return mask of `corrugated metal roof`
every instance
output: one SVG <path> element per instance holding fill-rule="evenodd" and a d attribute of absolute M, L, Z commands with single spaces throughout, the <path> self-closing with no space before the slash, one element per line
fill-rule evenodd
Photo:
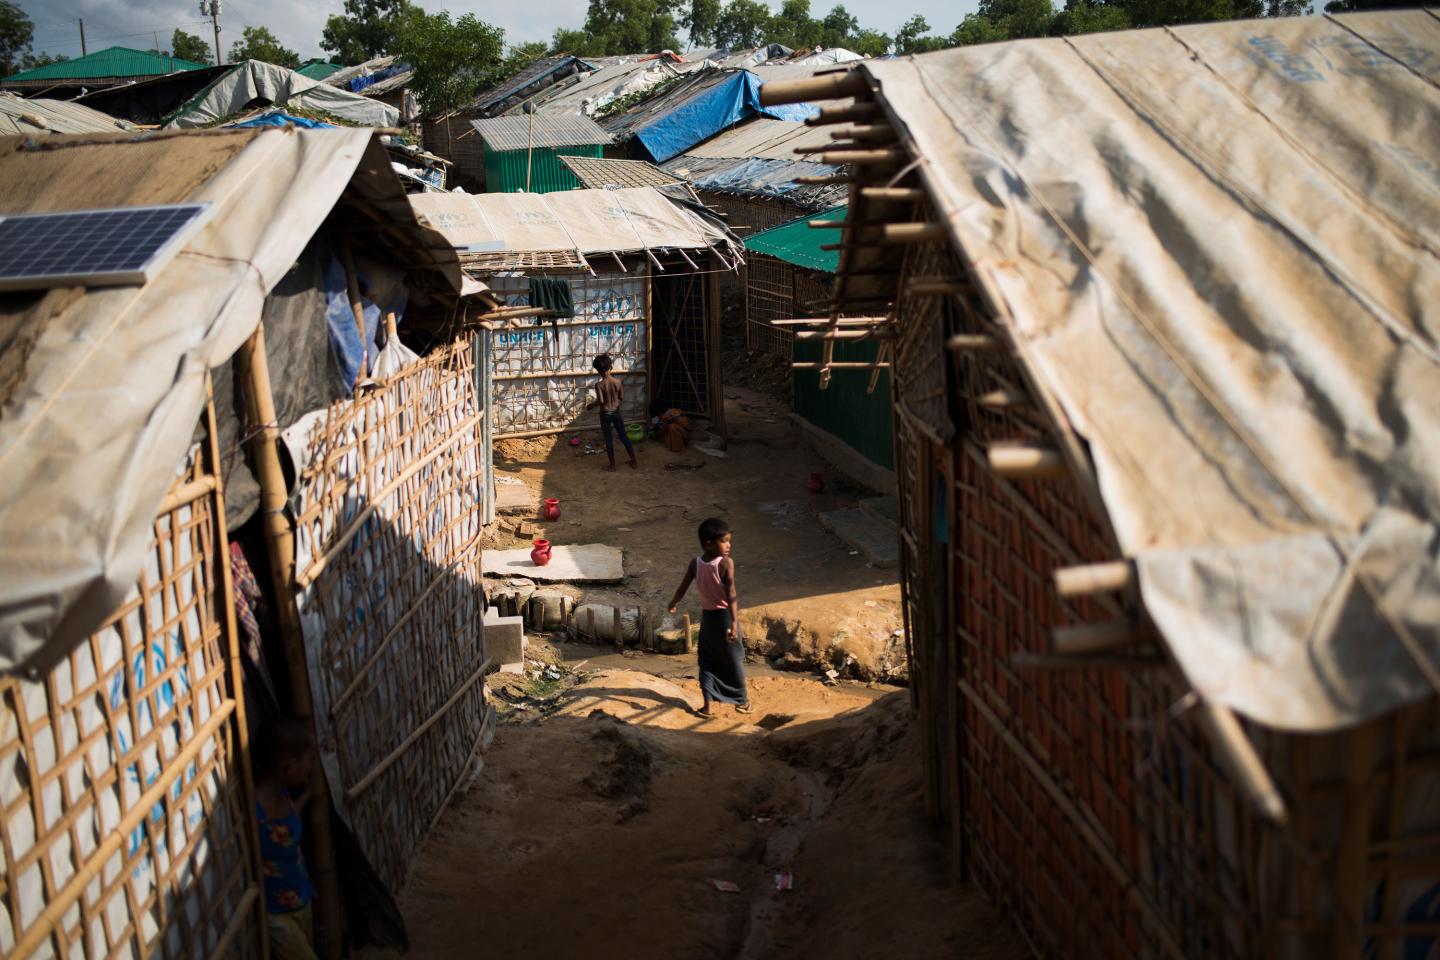
<path fill-rule="evenodd" d="M 173 57 L 161 56 L 153 53 L 118 46 L 108 48 L 82 57 L 46 65 L 11 75 L 4 79 L 6 83 L 18 82 L 55 81 L 118 77 L 150 77 L 202 68 L 207 65 Z"/>
<path fill-rule="evenodd" d="M 809 127 L 802 123 L 761 117 L 739 124 L 686 151 L 687 156 L 711 159 L 765 158 L 783 160 L 793 160 L 801 158 L 794 150 L 798 147 L 820 147 L 834 142 L 827 127 Z"/>
<path fill-rule="evenodd" d="M 684 182 L 681 178 L 667 172 L 646 161 L 637 160 L 560 156 L 557 160 L 575 174 L 584 188 L 595 189 L 659 186 Z"/>
<path fill-rule="evenodd" d="M 359 91 L 364 96 L 378 96 L 409 86 L 415 75 L 415 70 L 405 70 L 364 88 Z"/>
<path fill-rule="evenodd" d="M 80 104 L 72 104 L 61 99 L 27 99 L 11 94 L 0 94 L 0 134 L 97 134 L 105 131 L 134 130 L 134 125 Z"/>
<path fill-rule="evenodd" d="M 847 207 L 842 205 L 817 215 L 800 218 L 756 234 L 744 240 L 747 251 L 771 256 L 802 267 L 832 273 L 838 269 L 839 252 L 820 249 L 822 245 L 834 243 L 838 235 L 836 231 L 811 229 L 808 225 L 809 220 L 842 220 L 846 215 Z"/>
<path fill-rule="evenodd" d="M 524 150 L 528 147 L 558 147 L 605 144 L 613 143 L 611 135 L 587 117 L 535 114 L 475 120 L 470 122 L 482 139 L 487 150 L 496 151 Z"/>
<path fill-rule="evenodd" d="M 312 79 L 323 80 L 342 69 L 343 65 L 320 60 L 311 60 L 304 64 L 297 72 Z"/>
<path fill-rule="evenodd" d="M 0 135 L 12 134 L 113 132 L 117 130 L 133 129 L 133 125 L 81 104 L 49 99 L 25 99 L 10 93 L 0 93 Z"/>

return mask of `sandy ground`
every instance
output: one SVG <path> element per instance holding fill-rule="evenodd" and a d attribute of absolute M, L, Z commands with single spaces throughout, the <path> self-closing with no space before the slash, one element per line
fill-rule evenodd
<path fill-rule="evenodd" d="M 732 437 L 723 457 L 711 457 L 695 449 L 674 455 L 657 443 L 647 441 L 639 452 L 640 470 L 632 472 L 621 462 L 617 473 L 606 472 L 604 450 L 588 456 L 559 437 L 497 443 L 497 471 L 521 478 L 537 498 L 552 497 L 561 500 L 562 519 L 539 527 L 555 544 L 607 543 L 624 549 L 627 578 L 623 586 L 571 591 L 605 603 L 644 606 L 658 616 L 668 602 L 690 558 L 698 552 L 696 528 L 707 516 L 723 516 L 732 526 L 743 629 L 752 654 L 795 667 L 843 666 L 849 656 L 855 660 L 845 675 L 868 679 L 901 677 L 905 668 L 897 570 L 869 566 L 864 557 L 817 524 L 816 513 L 850 506 L 873 493 L 847 481 L 806 448 L 783 403 L 758 391 L 726 386 L 727 416 Z M 806 483 L 812 470 L 826 474 L 827 490 L 818 496 L 807 492 Z M 530 545 L 506 533 L 486 546 L 506 548 Z M 597 433 L 578 434 L 599 447 Z M 686 604 L 699 613 L 693 591 Z"/>
<path fill-rule="evenodd" d="M 639 669 L 588 670 L 575 673 L 492 678 L 494 699 L 505 715 L 476 783 L 445 814 L 420 855 L 401 898 L 415 958 L 457 957 L 778 960 L 782 958 L 1017 958 L 1025 955 L 1017 938 L 975 890 L 948 882 L 942 838 L 924 823 L 917 738 L 909 721 L 909 693 L 855 683 L 827 686 L 796 674 L 755 676 L 751 686 L 756 713 L 743 718 L 728 708 L 709 721 L 692 713 L 700 698 L 693 678 L 661 678 Z M 776 890 L 776 873 L 791 875 L 794 889 Z"/>

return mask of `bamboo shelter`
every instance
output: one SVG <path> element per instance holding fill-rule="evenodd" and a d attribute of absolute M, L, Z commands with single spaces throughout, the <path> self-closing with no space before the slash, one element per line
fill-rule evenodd
<path fill-rule="evenodd" d="M 822 158 L 849 165 L 850 214 L 834 232 L 841 263 L 830 317 L 801 326 L 822 340 L 821 376 L 842 368 L 832 345 L 852 337 L 885 337 L 872 368 L 893 373 L 904 608 L 932 814 L 951 823 L 954 864 L 1010 913 L 1041 956 L 1289 957 L 1426 956 L 1440 938 L 1435 838 L 1440 827 L 1440 628 L 1435 621 L 1436 457 L 1422 438 L 1435 435 L 1439 208 L 1418 157 L 1440 100 L 1425 74 L 1440 57 L 1440 22 L 1420 11 L 1201 26 L 967 47 L 764 88 L 774 100 L 856 99 L 821 111 L 837 142 Z M 864 304 L 867 318 L 841 320 L 845 304 Z"/>
<path fill-rule="evenodd" d="M 267 948 L 248 754 L 249 719 L 241 666 L 253 667 L 260 652 L 237 634 L 236 551 L 226 510 L 232 478 L 259 483 L 258 527 L 268 552 L 290 714 L 318 725 L 297 606 L 295 534 L 287 503 L 276 398 L 297 392 L 269 377 L 271 359 L 302 352 L 299 338 L 266 351 L 266 319 L 297 303 L 321 305 L 287 330 L 321 330 L 318 357 L 353 362 L 368 395 L 352 399 L 357 377 L 342 378 L 343 404 L 367 417 L 389 408 L 384 458 L 337 459 L 374 469 L 365 477 L 414 499 L 386 470 L 434 484 L 430 465 L 456 472 L 426 445 L 448 430 L 443 446 L 468 451 L 461 421 L 433 412 L 440 396 L 451 410 L 475 395 L 472 381 L 450 352 L 428 361 L 401 354 L 392 315 L 383 351 L 373 354 L 374 308 L 354 266 L 369 254 L 407 276 L 411 309 L 454 313 L 462 297 L 484 289 L 463 277 L 452 250 L 418 223 L 372 131 L 243 131 L 0 140 L 1 214 L 110 210 L 132 204 L 200 204 L 208 218 L 142 281 L 107 286 L 80 270 L 70 285 L 0 294 L 0 542 L 0 807 L 0 952 L 9 957 L 265 957 Z M 415 747 L 406 770 L 449 790 L 465 772 L 439 744 L 463 738 L 468 751 L 483 731 L 473 698 L 446 723 L 418 712 L 429 702 L 418 685 L 371 707 L 391 711 L 385 731 Z M 325 780 L 317 778 L 308 831 L 321 956 L 338 956 L 341 945 L 339 884 Z M 385 548 L 403 555 L 442 540 L 438 519 L 473 531 L 477 509 L 465 482 L 426 514 L 423 532 Z M 444 799 L 417 793 L 388 826 L 402 852 L 366 850 L 389 875 Z M 338 285 L 307 279 L 317 236 L 336 240 Z M 405 615 L 421 628 L 435 620 L 424 600 L 451 605 L 454 594 L 427 587 Z M 325 537 L 350 519 L 325 506 Z M 344 552 L 321 536 L 336 569 L 350 569 Z M 375 521 L 390 520 L 390 500 L 376 495 Z M 366 560 L 385 564 L 385 551 L 371 543 Z M 244 470 L 239 446 L 247 441 L 254 458 Z M 375 496 L 377 487 L 351 482 L 348 489 Z M 323 489 L 349 500 L 331 477 Z M 321 613 L 327 630 L 342 614 Z"/>

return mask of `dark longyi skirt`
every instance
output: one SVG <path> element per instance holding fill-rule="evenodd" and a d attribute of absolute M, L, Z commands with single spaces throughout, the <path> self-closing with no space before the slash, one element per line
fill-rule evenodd
<path fill-rule="evenodd" d="M 731 622 L 731 613 L 727 610 L 707 610 L 702 612 L 698 654 L 701 688 L 708 700 L 743 705 L 749 701 L 744 672 L 744 645 L 737 635 L 737 642 L 731 642 L 725 638 Z"/>

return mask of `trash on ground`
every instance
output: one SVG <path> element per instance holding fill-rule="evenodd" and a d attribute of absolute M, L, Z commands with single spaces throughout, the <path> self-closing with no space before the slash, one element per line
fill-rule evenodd
<path fill-rule="evenodd" d="M 785 891 L 793 889 L 793 876 L 789 871 L 776 873 L 774 876 L 775 888 L 778 891 Z"/>
<path fill-rule="evenodd" d="M 708 882 L 718 891 L 730 893 L 737 893 L 741 892 L 741 888 L 736 884 L 730 881 L 716 879 L 712 879 Z"/>

